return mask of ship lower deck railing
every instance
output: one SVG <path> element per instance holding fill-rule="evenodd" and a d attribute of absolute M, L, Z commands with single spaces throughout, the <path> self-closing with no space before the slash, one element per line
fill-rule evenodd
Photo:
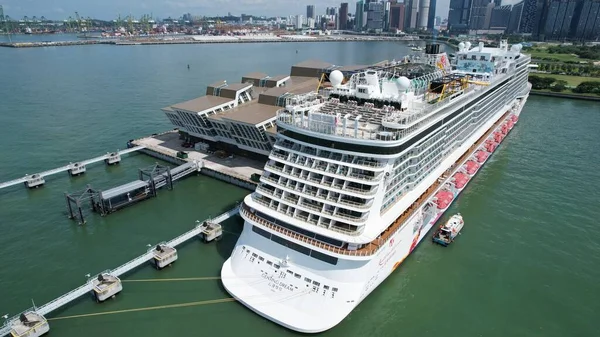
<path fill-rule="evenodd" d="M 352 256 L 367 256 L 374 255 L 382 245 L 385 245 L 388 241 L 417 210 L 424 205 L 452 174 L 456 170 L 461 167 L 507 117 L 511 111 L 507 111 L 501 118 L 464 153 L 452 166 L 442 173 L 435 183 L 431 186 L 383 232 L 381 233 L 379 237 L 357 250 L 351 250 L 334 246 L 317 240 L 285 228 L 269 221 L 251 212 L 248 206 L 244 204 L 240 207 L 240 212 L 243 216 L 248 218 L 261 225 L 297 240 L 338 254 Z"/>

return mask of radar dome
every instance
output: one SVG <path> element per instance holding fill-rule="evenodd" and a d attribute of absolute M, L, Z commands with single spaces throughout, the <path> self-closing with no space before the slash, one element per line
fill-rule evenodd
<path fill-rule="evenodd" d="M 329 76 L 329 80 L 333 87 L 335 87 L 339 86 L 342 82 L 344 78 L 344 76 L 342 72 L 338 70 L 335 70 L 331 72 Z"/>
<path fill-rule="evenodd" d="M 459 50 L 460 51 L 461 51 L 465 48 L 465 44 L 462 42 L 460 42 L 458 46 Z"/>
<path fill-rule="evenodd" d="M 522 45 L 520 44 L 514 44 L 516 45 L 512 45 L 511 50 L 512 51 L 516 52 L 520 52 L 521 48 L 522 50 Z"/>
<path fill-rule="evenodd" d="M 467 41 L 465 44 L 466 49 L 469 50 L 470 50 L 471 46 L 471 43 Z"/>
<path fill-rule="evenodd" d="M 397 83 L 398 88 L 403 91 L 408 89 L 409 88 L 411 83 L 409 78 L 403 76 L 398 78 Z"/>

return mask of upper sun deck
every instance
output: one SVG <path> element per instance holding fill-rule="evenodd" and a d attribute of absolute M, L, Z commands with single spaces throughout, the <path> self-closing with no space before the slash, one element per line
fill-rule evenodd
<path fill-rule="evenodd" d="M 426 55 L 424 63 L 437 66 L 428 73 L 412 79 L 385 71 L 368 70 L 353 75 L 347 80 L 340 74 L 331 73 L 329 77 L 332 87 L 325 98 L 313 94 L 290 97 L 285 108 L 278 111 L 277 122 L 280 127 L 322 138 L 353 138 L 367 143 L 378 142 L 397 143 L 409 138 L 414 134 L 457 107 L 478 96 L 479 93 L 505 80 L 514 72 L 516 59 L 528 57 L 520 53 L 520 46 L 514 46 L 509 50 L 504 41 L 499 48 L 484 48 L 481 44 L 475 48 L 469 49 L 470 45 L 460 45 L 457 64 L 451 65 L 444 54 Z M 473 64 L 460 62 L 475 59 L 486 66 L 472 69 Z"/>

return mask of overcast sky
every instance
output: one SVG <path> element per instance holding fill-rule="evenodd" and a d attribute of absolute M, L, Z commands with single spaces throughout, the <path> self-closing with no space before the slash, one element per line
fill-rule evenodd
<path fill-rule="evenodd" d="M 314 4 L 316 8 L 316 14 L 323 14 L 326 7 L 338 7 L 342 1 L 338 0 L 102 0 L 98 1 L 80 0 L 0 0 L 0 4 L 4 5 L 4 14 L 14 18 L 21 18 L 26 15 L 30 17 L 35 16 L 39 17 L 44 16 L 50 19 L 65 19 L 73 15 L 76 10 L 82 16 L 108 20 L 116 18 L 119 14 L 123 17 L 130 14 L 138 18 L 145 14 L 151 14 L 155 17 L 163 18 L 170 17 L 177 18 L 188 12 L 194 15 L 205 15 L 209 16 L 226 15 L 229 11 L 233 15 L 247 14 L 273 16 L 283 16 L 299 14 L 306 15 L 306 5 Z M 437 0 L 436 16 L 447 17 L 449 0 Z M 355 13 L 355 2 L 349 1 L 350 13 Z M 519 0 L 504 0 L 503 3 L 517 2 Z"/>

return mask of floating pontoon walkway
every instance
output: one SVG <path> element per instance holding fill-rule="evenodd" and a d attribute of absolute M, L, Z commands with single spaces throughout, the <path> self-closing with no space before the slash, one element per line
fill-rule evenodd
<path fill-rule="evenodd" d="M 34 311 L 40 315 L 44 316 L 59 308 L 92 291 L 93 287 L 90 282 L 86 282 L 85 284 L 63 295 L 40 307 L 29 309 L 26 311 Z M 142 265 L 150 260 L 155 256 L 151 250 L 142 255 L 110 271 L 102 272 L 118 277 Z M 177 237 L 165 244 L 171 247 L 175 247 L 199 235 L 204 230 L 204 226 L 198 225 L 193 229 Z M 238 213 L 239 209 L 236 206 L 235 208 L 209 221 L 213 223 L 220 223 L 230 218 Z M 0 330 L 0 336 L 9 335 L 13 322 L 19 319 L 19 314 L 14 317 L 7 319 L 5 324 Z M 96 275 L 91 278 L 96 278 Z"/>
<path fill-rule="evenodd" d="M 146 146 L 137 146 L 116 152 L 110 153 L 84 161 L 69 164 L 61 167 L 31 175 L 27 175 L 24 177 L 1 183 L 0 184 L 0 189 L 20 184 L 26 183 L 33 179 L 38 179 L 42 178 L 42 183 L 43 185 L 43 178 L 55 174 L 67 171 L 80 172 L 85 171 L 85 166 L 91 164 L 102 161 L 104 161 L 108 164 L 116 163 L 120 161 L 120 156 L 143 149 Z M 39 184 L 35 186 L 41 185 Z"/>

